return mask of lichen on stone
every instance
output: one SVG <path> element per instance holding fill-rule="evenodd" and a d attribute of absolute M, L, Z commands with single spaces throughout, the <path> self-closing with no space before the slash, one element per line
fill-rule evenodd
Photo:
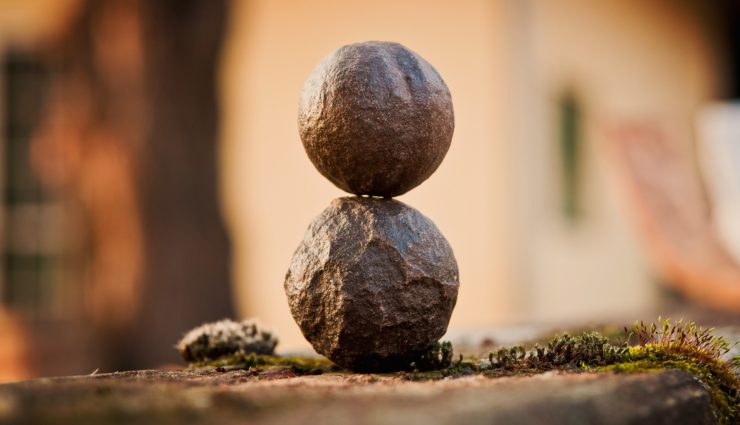
<path fill-rule="evenodd" d="M 273 333 L 265 329 L 254 319 L 248 319 L 238 322 L 229 319 L 225 319 L 220 321 L 204 324 L 193 329 L 186 333 L 176 346 L 183 359 L 189 362 L 201 362 L 216 359 L 236 353 L 251 353 L 263 355 L 273 355 L 278 340 Z"/>

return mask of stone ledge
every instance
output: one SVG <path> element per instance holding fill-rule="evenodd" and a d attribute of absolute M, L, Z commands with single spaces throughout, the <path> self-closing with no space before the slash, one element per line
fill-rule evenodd
<path fill-rule="evenodd" d="M 258 424 L 459 424 L 678 424 L 682 423 L 707 424 L 715 422 L 710 405 L 710 398 L 702 383 L 690 374 L 674 370 L 641 374 L 545 373 L 537 376 L 493 379 L 480 376 L 471 376 L 422 382 L 410 382 L 397 375 L 334 373 L 312 376 L 296 376 L 287 368 L 277 368 L 257 374 L 242 370 L 219 372 L 211 369 L 176 371 L 137 371 L 74 377 L 50 378 L 0 385 L 0 424 L 42 423 L 47 424 L 112 424 L 141 423 L 182 424 L 190 423 L 221 424 L 253 423 Z"/>

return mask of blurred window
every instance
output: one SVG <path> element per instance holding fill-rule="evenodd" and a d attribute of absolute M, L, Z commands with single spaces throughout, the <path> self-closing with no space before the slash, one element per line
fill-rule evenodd
<path fill-rule="evenodd" d="M 561 192 L 560 201 L 562 213 L 568 221 L 575 222 L 580 218 L 582 210 L 581 199 L 581 184 L 580 180 L 582 148 L 581 133 L 581 108 L 573 92 L 567 91 L 558 99 L 559 131 L 559 152 L 561 176 Z"/>
<path fill-rule="evenodd" d="M 54 198 L 50 192 L 44 189 L 34 174 L 30 160 L 31 139 L 41 119 L 48 72 L 39 60 L 32 54 L 11 49 L 2 56 L 2 88 L 0 92 L 2 139 L 0 147 L 0 180 L 3 190 L 3 203 L 0 213 L 2 224 L 2 280 L 1 300 L 4 305 L 29 318 L 40 319 L 58 315 L 58 308 L 64 295 L 60 293 L 62 261 L 62 246 L 60 236 L 64 208 L 59 200 Z"/>

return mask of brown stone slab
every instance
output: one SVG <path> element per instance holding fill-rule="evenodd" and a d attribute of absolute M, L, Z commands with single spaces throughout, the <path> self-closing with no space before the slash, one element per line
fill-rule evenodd
<path fill-rule="evenodd" d="M 0 386 L 0 424 L 42 423 L 47 424 L 188 424 L 192 423 L 215 424 L 425 424 L 705 424 L 714 423 L 709 396 L 702 383 L 691 375 L 680 371 L 670 371 L 632 375 L 547 373 L 530 377 L 493 379 L 480 376 L 469 376 L 436 381 L 412 382 L 403 379 L 403 375 L 366 375 L 342 373 L 297 377 L 288 370 L 280 368 L 259 374 L 242 370 L 226 372 L 207 371 L 142 371 L 67 378 L 43 379 Z"/>

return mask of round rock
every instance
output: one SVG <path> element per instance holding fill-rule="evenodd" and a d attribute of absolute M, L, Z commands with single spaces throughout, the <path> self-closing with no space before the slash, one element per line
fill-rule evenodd
<path fill-rule="evenodd" d="M 378 198 L 345 197 L 336 199 L 312 222 L 294 255 L 285 279 L 285 289 L 292 314 L 306 338 L 317 351 L 341 366 L 357 371 L 384 371 L 405 369 L 444 335 L 457 298 L 459 284 L 458 269 L 451 247 L 433 223 L 415 209 L 395 200 Z"/>
<path fill-rule="evenodd" d="M 298 118 L 300 136 L 307 154 L 319 172 L 341 189 L 353 194 L 389 197 L 401 195 L 423 182 L 438 168 L 449 148 L 454 128 L 454 118 L 451 97 L 447 86 L 434 68 L 417 54 L 398 43 L 372 41 L 343 46 L 332 53 L 320 63 L 305 82 L 300 100 Z"/>

